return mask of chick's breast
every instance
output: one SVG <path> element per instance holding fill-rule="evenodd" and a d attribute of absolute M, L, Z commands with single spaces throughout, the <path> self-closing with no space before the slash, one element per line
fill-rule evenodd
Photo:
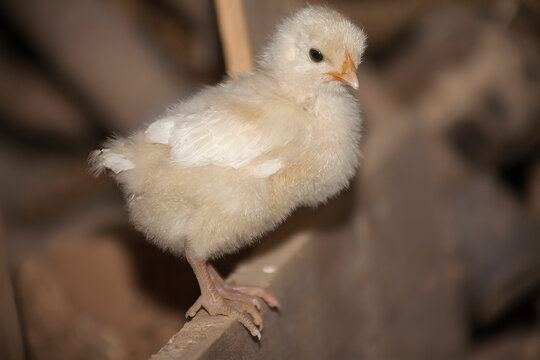
<path fill-rule="evenodd" d="M 355 98 L 348 93 L 343 93 L 338 96 L 329 96 L 308 107 L 305 111 L 309 114 L 307 128 L 309 128 L 309 140 L 305 150 L 298 157 L 296 161 L 282 171 L 271 178 L 274 187 L 277 191 L 282 192 L 293 207 L 300 205 L 314 206 L 326 200 L 348 186 L 350 180 L 354 175 L 359 162 L 360 154 L 359 146 L 360 134 L 359 110 Z"/>

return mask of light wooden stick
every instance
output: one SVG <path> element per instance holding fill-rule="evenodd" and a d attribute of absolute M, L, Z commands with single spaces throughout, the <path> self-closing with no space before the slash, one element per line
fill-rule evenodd
<path fill-rule="evenodd" d="M 227 72 L 231 77 L 235 77 L 238 73 L 253 70 L 253 58 L 247 30 L 247 25 L 242 0 L 215 0 L 218 21 L 223 48 Z"/>

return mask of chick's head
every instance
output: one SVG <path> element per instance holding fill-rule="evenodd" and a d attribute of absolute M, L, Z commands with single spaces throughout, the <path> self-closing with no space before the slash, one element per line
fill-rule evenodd
<path fill-rule="evenodd" d="M 355 89 L 359 88 L 356 72 L 366 45 L 366 36 L 362 30 L 345 17 L 336 11 L 321 6 L 309 6 L 300 10 L 279 24 L 276 32 L 260 58 L 259 66 L 270 73 L 284 85 L 290 85 L 302 91 L 315 91 L 344 89 L 346 84 Z"/>

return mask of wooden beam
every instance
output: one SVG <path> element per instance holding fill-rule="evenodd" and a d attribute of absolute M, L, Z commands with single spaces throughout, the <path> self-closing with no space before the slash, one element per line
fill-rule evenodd
<path fill-rule="evenodd" d="M 0 232 L 0 358 L 8 360 L 21 360 L 24 358 L 23 345 L 20 326 L 11 282 L 9 274 L 9 269 L 6 251 L 1 234 Z M 0 223 L 0 231 L 1 229 L 1 221 Z"/>
<path fill-rule="evenodd" d="M 249 71 L 253 69 L 253 57 L 248 34 L 245 14 L 242 0 L 215 0 L 216 9 L 220 33 L 224 54 L 227 72 L 232 77 L 241 72 Z"/>
<path fill-rule="evenodd" d="M 281 306 L 279 312 L 270 310 L 264 304 L 261 313 L 264 323 L 261 342 L 255 341 L 238 321 L 222 316 L 210 317 L 205 311 L 201 311 L 190 321 L 154 356 L 151 360 L 171 360 L 175 359 L 196 360 L 225 359 L 357 359 L 362 358 L 362 337 L 358 324 L 362 321 L 358 308 L 358 300 L 361 296 L 362 282 L 358 280 L 361 276 L 362 262 L 357 258 L 361 251 L 361 243 L 355 236 L 353 224 L 342 219 L 351 217 L 352 193 L 345 193 L 340 198 L 335 199 L 324 208 L 301 211 L 263 242 L 249 259 L 243 261 L 227 280 L 234 284 L 251 284 L 266 287 L 279 299 Z M 307 232 L 301 230 L 314 222 L 321 225 L 323 229 Z"/>

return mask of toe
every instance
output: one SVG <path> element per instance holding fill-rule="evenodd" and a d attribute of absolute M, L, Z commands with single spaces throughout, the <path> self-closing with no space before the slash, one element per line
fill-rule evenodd
<path fill-rule="evenodd" d="M 255 296 L 250 295 L 237 291 L 233 287 L 220 289 L 220 295 L 224 298 L 233 301 L 239 301 L 248 303 L 254 305 L 259 311 L 261 308 L 261 301 Z"/>
<path fill-rule="evenodd" d="M 189 319 L 189 318 L 193 318 L 196 314 L 201 308 L 202 306 L 202 302 L 200 296 L 195 303 L 189 308 L 186 314 L 186 318 Z"/>
<path fill-rule="evenodd" d="M 272 308 L 279 308 L 280 306 L 279 302 L 274 296 L 264 289 L 259 287 L 246 286 L 242 287 L 234 287 L 234 290 L 244 294 L 261 298 Z"/>
<path fill-rule="evenodd" d="M 259 341 L 261 337 L 261 333 L 255 322 L 255 318 L 252 319 L 247 313 L 238 310 L 233 308 L 229 308 L 224 315 L 229 315 L 237 320 L 250 332 L 252 336 L 257 337 Z M 260 314 L 258 316 L 262 325 L 262 319 L 260 319 Z M 250 312 L 251 317 L 252 316 Z"/>
<path fill-rule="evenodd" d="M 218 315 L 222 315 L 230 317 L 240 322 L 254 337 L 261 338 L 262 323 L 263 321 L 260 313 L 252 302 L 248 302 L 235 300 L 225 300 L 221 297 L 210 300 L 200 297 L 188 311 L 187 317 L 193 317 L 201 307 L 205 308 L 208 313 L 212 316 Z"/>
<path fill-rule="evenodd" d="M 262 330 L 262 325 L 263 321 L 259 311 L 252 305 L 245 303 L 243 310 L 249 314 L 252 318 L 254 323 Z"/>
<path fill-rule="evenodd" d="M 271 294 L 265 291 L 263 291 L 263 293 L 259 296 L 272 308 L 279 309 L 280 307 L 280 305 L 277 299 Z"/>

